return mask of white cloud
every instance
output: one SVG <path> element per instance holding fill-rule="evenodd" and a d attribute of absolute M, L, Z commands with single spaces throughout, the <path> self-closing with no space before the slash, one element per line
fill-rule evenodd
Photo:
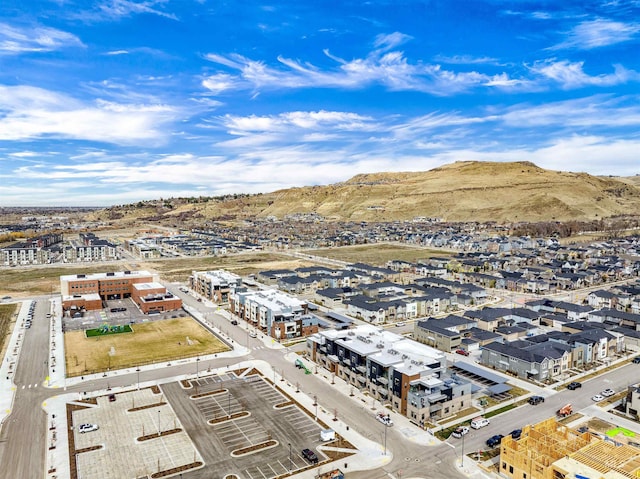
<path fill-rule="evenodd" d="M 107 0 L 98 5 L 98 9 L 102 17 L 111 18 L 115 18 L 128 17 L 133 15 L 146 14 L 151 14 L 174 20 L 178 20 L 175 14 L 165 12 L 156 7 L 165 5 L 169 2 L 166 0 L 131 1 L 127 0 Z"/>
<path fill-rule="evenodd" d="M 443 69 L 441 65 L 433 64 L 412 63 L 399 51 L 387 51 L 400 43 L 409 40 L 409 36 L 397 32 L 392 34 L 378 36 L 375 43 L 379 48 L 371 52 L 365 58 L 356 58 L 348 61 L 331 54 L 328 50 L 324 50 L 325 55 L 337 64 L 335 68 L 325 70 L 309 63 L 280 56 L 276 59 L 284 68 L 272 67 L 261 61 L 256 61 L 237 54 L 226 56 L 213 53 L 204 56 L 208 60 L 238 71 L 238 77 L 224 77 L 223 88 L 251 89 L 318 88 L 342 88 L 351 89 L 362 88 L 374 84 L 382 85 L 393 91 L 417 91 L 439 95 L 448 95 L 469 90 L 479 86 L 508 87 L 521 86 L 523 82 L 510 79 L 507 74 L 489 75 L 475 71 L 455 71 Z"/>
<path fill-rule="evenodd" d="M 626 69 L 620 65 L 614 65 L 614 72 L 609 74 L 603 74 L 592 76 L 585 73 L 583 69 L 584 62 L 555 61 L 554 58 L 536 63 L 529 69 L 534 73 L 559 84 L 564 89 L 580 88 L 586 86 L 608 86 L 621 84 L 630 81 L 635 81 L 640 80 L 640 76 L 636 71 Z"/>
<path fill-rule="evenodd" d="M 73 34 L 52 28 L 40 26 L 26 27 L 19 27 L 10 25 L 6 23 L 0 23 L 0 54 L 16 54 L 28 52 L 48 52 L 70 47 L 85 47 L 80 39 Z"/>
<path fill-rule="evenodd" d="M 399 32 L 395 32 L 390 34 L 381 34 L 377 35 L 374 42 L 374 46 L 381 51 L 389 50 L 398 46 L 405 43 L 413 38 L 413 37 Z"/>
<path fill-rule="evenodd" d="M 206 78 L 202 81 L 202 85 L 211 92 L 216 95 L 221 93 L 227 90 L 233 89 L 236 83 L 235 78 L 228 74 L 220 73 L 221 74 L 212 75 Z"/>
<path fill-rule="evenodd" d="M 602 19 L 596 19 L 582 22 L 577 25 L 568 32 L 565 40 L 550 49 L 583 49 L 587 50 L 611 45 L 628 41 L 634 38 L 640 31 L 640 23 L 626 23 Z"/>
<path fill-rule="evenodd" d="M 94 102 L 86 104 L 72 97 L 38 88 L 22 86 L 0 86 L 0 140 L 22 140 L 38 138 L 61 138 L 133 145 L 153 140 L 162 144 L 167 138 L 163 130 L 166 124 L 176 120 L 179 115 L 179 111 L 170 106 L 161 104 L 121 104 L 98 99 Z"/>
<path fill-rule="evenodd" d="M 233 134 L 240 135 L 252 132 L 283 132 L 289 134 L 293 128 L 306 130 L 313 129 L 325 129 L 345 131 L 358 130 L 368 130 L 373 129 L 372 118 L 353 113 L 320 110 L 313 112 L 298 111 L 269 116 L 258 116 L 254 115 L 243 117 L 231 115 L 225 115 L 222 119 L 224 126 Z"/>

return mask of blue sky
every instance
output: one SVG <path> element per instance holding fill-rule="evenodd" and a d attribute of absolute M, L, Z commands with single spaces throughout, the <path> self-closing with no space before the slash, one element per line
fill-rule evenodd
<path fill-rule="evenodd" d="M 0 205 L 114 205 L 155 198 L 266 192 L 288 187 L 340 182 L 360 173 L 387 171 L 422 171 L 459 160 L 530 161 L 546 169 L 626 176 L 640 174 L 640 1 L 544 1 L 452 0 L 428 1 L 379 0 L 361 1 L 146 0 L 1 0 L 0 5 Z"/>

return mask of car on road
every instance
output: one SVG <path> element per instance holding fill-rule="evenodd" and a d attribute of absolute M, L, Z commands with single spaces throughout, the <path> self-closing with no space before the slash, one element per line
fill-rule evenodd
<path fill-rule="evenodd" d="M 498 446 L 504 436 L 502 434 L 498 434 L 491 437 L 486 441 L 486 445 L 490 448 L 494 448 Z"/>
<path fill-rule="evenodd" d="M 544 397 L 540 396 L 532 396 L 528 399 L 528 403 L 532 405 L 537 405 L 541 403 L 544 403 L 545 400 Z"/>
<path fill-rule="evenodd" d="M 591 399 L 595 402 L 599 402 L 604 400 L 604 397 L 602 396 L 603 395 L 597 394 L 593 396 L 592 397 Z"/>
<path fill-rule="evenodd" d="M 514 440 L 518 440 L 521 436 L 522 432 L 522 429 L 513 429 L 515 430 L 511 431 L 510 435 Z"/>
<path fill-rule="evenodd" d="M 95 431 L 99 429 L 99 427 L 97 424 L 93 424 L 85 423 L 86 424 L 81 424 L 78 429 L 80 433 L 85 433 Z"/>
<path fill-rule="evenodd" d="M 401 327 L 406 325 L 406 323 L 401 321 L 399 322 L 398 322 L 394 325 L 397 327 Z"/>
<path fill-rule="evenodd" d="M 615 393 L 615 391 L 609 388 L 605 389 L 606 390 L 601 391 L 600 395 L 607 397 L 613 396 Z"/>
<path fill-rule="evenodd" d="M 579 382 L 573 381 L 575 382 L 572 382 L 567 385 L 567 389 L 572 390 L 574 390 L 582 387 L 582 384 Z"/>
<path fill-rule="evenodd" d="M 460 438 L 465 435 L 469 433 L 469 427 L 467 426 L 460 426 L 455 429 L 452 433 L 452 437 L 456 438 Z"/>
<path fill-rule="evenodd" d="M 458 349 L 454 352 L 456 352 L 456 354 L 464 355 L 465 356 L 469 356 L 470 353 L 467 351 L 463 349 Z"/>
<path fill-rule="evenodd" d="M 307 448 L 306 448 L 302 450 L 302 456 L 308 461 L 313 464 L 317 464 L 318 462 L 318 458 L 316 454 L 311 450 Z"/>
<path fill-rule="evenodd" d="M 632 363 L 636 364 L 640 364 L 640 356 L 635 357 L 632 361 Z"/>
<path fill-rule="evenodd" d="M 393 422 L 389 415 L 382 412 L 380 412 L 376 414 L 376 419 L 387 426 L 392 426 Z"/>

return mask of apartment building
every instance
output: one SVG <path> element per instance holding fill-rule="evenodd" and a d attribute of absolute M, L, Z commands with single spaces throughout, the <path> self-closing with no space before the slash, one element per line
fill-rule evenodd
<path fill-rule="evenodd" d="M 396 411 L 406 416 L 417 425 L 425 428 L 429 421 L 452 415 L 471 404 L 471 383 L 447 372 L 445 354 L 431 347 L 411 340 L 401 335 L 369 325 L 361 325 L 349 330 L 326 330 L 313 335 L 307 339 L 307 352 L 310 358 L 356 388 L 368 391 L 371 397 L 389 405 Z"/>
<path fill-rule="evenodd" d="M 241 277 L 233 273 L 222 270 L 215 270 L 211 271 L 193 271 L 189 279 L 189 283 L 192 290 L 197 294 L 217 304 L 228 304 L 230 293 L 240 286 L 242 283 Z"/>
<path fill-rule="evenodd" d="M 318 318 L 308 314 L 308 307 L 307 303 L 289 295 L 276 290 L 253 291 L 237 290 L 230 293 L 229 298 L 230 312 L 260 329 L 266 334 L 278 340 L 297 338 L 309 335 L 318 332 Z"/>
<path fill-rule="evenodd" d="M 12 266 L 34 264 L 46 264 L 50 262 L 51 257 L 51 253 L 48 248 L 62 241 L 64 236 L 60 233 L 49 233 L 43 235 L 32 237 L 24 241 L 14 243 L 2 249 L 2 261 L 4 266 Z"/>

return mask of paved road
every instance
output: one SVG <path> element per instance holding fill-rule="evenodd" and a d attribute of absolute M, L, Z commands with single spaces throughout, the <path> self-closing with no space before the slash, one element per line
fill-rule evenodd
<path fill-rule="evenodd" d="M 48 342 L 49 334 L 46 316 L 50 303 L 45 299 L 38 299 L 31 328 L 23 330 L 25 336 L 14 379 L 17 390 L 13 410 L 0 431 L 0 478 L 15 478 L 41 477 L 44 469 L 44 463 L 46 415 L 41 407 L 42 401 L 52 393 L 42 386 L 47 375 Z M 23 327 L 19 322 L 17 327 Z"/>

